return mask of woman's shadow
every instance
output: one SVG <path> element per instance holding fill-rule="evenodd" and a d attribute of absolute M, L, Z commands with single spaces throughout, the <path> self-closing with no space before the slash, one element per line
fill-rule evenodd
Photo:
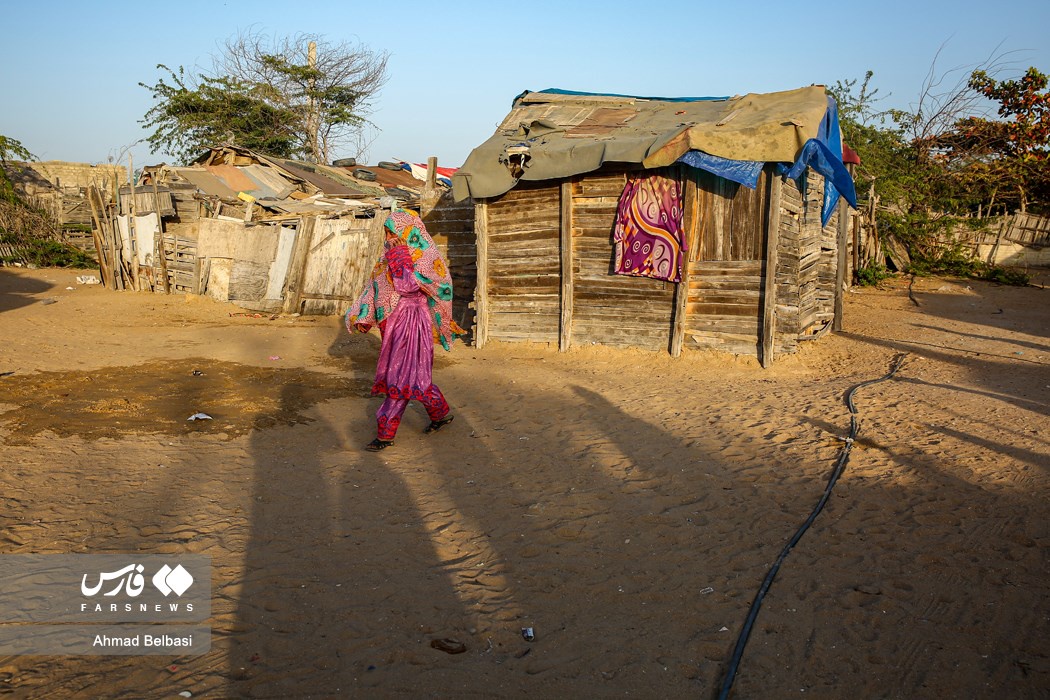
<path fill-rule="evenodd" d="M 283 697 L 320 694 L 353 695 L 355 691 L 392 682 L 401 663 L 426 664 L 443 655 L 421 642 L 432 626 L 433 610 L 459 605 L 447 582 L 433 575 L 438 562 L 405 485 L 385 464 L 390 455 L 369 453 L 362 448 L 374 431 L 375 399 L 368 398 L 379 340 L 373 336 L 348 337 L 343 330 L 328 349 L 334 365 L 351 374 L 350 395 L 309 408 L 303 421 L 255 430 L 250 441 L 255 474 L 249 484 L 251 509 L 244 547 L 244 579 L 217 586 L 216 597 L 228 596 L 236 608 L 230 639 L 231 688 L 237 696 Z M 301 403 L 300 386 L 287 381 L 280 389 L 282 406 Z"/>

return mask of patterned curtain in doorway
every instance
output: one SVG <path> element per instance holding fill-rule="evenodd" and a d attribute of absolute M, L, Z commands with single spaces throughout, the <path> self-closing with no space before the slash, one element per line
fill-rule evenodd
<path fill-rule="evenodd" d="M 682 276 L 683 257 L 686 247 L 682 234 L 683 218 L 683 189 L 681 180 L 658 174 L 628 175 L 628 181 L 620 197 L 613 237 L 615 252 L 615 270 L 618 274 L 649 277 L 678 283 Z"/>

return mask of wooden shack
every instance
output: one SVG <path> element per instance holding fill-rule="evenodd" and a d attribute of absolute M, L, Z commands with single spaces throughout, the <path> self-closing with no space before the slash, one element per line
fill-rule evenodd
<path fill-rule="evenodd" d="M 637 133 L 624 127 L 643 112 L 638 98 L 528 93 L 524 102 L 520 96 L 489 147 L 476 149 L 463 167 L 458 196 L 471 196 L 476 208 L 476 272 L 474 342 L 479 347 L 492 340 L 556 343 L 562 351 L 576 345 L 598 344 L 668 351 L 677 357 L 685 347 L 759 356 L 767 366 L 775 355 L 794 352 L 800 342 L 833 326 L 845 283 L 848 208 L 843 203 L 829 206 L 824 202 L 825 178 L 802 163 L 801 176 L 785 178 L 776 163 L 790 165 L 807 139 L 794 134 L 790 157 L 758 150 L 750 160 L 757 165 L 754 189 L 676 160 L 695 145 L 660 152 L 660 143 L 630 143 L 617 151 L 617 137 L 630 141 Z M 661 174 L 680 182 L 683 192 L 683 266 L 680 282 L 615 274 L 613 233 L 620 199 L 629 177 L 641 172 Z M 527 146 L 532 164 L 519 169 L 511 187 L 493 196 L 482 196 L 505 186 L 504 173 L 489 167 L 492 179 L 478 160 L 499 152 L 506 168 L 506 153 L 521 154 L 521 147 L 507 149 L 507 143 Z M 688 115 L 695 124 L 706 109 L 713 124 L 742 109 L 738 100 L 708 101 Z M 671 123 L 683 122 L 684 103 L 644 100 L 645 108 L 671 117 Z M 807 90 L 811 113 L 826 111 L 828 103 L 823 90 Z M 543 161 L 544 149 L 560 145 L 573 150 L 567 158 L 555 153 L 551 163 Z M 771 121 L 796 121 L 811 126 L 788 106 L 787 113 L 764 117 Z M 542 137 L 529 142 L 527 124 L 540 125 Z M 605 158 L 586 155 L 595 143 L 601 145 Z M 639 119 L 643 130 L 651 131 L 652 119 Z M 740 157 L 740 149 L 724 151 Z"/>

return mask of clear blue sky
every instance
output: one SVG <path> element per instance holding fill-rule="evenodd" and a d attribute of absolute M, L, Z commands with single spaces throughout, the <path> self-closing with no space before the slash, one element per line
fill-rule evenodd
<path fill-rule="evenodd" d="M 388 83 L 377 98 L 372 118 L 380 131 L 368 153 L 370 162 L 396 158 L 421 162 L 433 154 L 442 165 L 459 166 L 473 147 L 488 139 L 520 91 L 550 88 L 657 96 L 725 95 L 774 91 L 861 77 L 870 69 L 885 108 L 914 106 L 936 57 L 936 72 L 970 68 L 997 54 L 1010 65 L 999 77 L 1017 77 L 1028 65 L 1050 73 L 1050 1 L 889 0 L 879 3 L 790 3 L 761 0 L 743 3 L 666 0 L 662 3 L 576 0 L 513 2 L 299 2 L 187 0 L 171 3 L 0 0 L 4 57 L 0 67 L 0 134 L 17 139 L 40 159 L 98 163 L 117 158 L 148 134 L 138 123 L 153 103 L 140 82 L 153 83 L 161 76 L 156 64 L 208 69 L 222 41 L 250 28 L 267 35 L 322 34 L 332 42 L 353 41 L 390 54 Z M 137 166 L 173 160 L 141 143 L 131 148 Z"/>

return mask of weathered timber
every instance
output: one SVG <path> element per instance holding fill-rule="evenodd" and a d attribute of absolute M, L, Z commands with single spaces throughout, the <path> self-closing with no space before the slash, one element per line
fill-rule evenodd
<path fill-rule="evenodd" d="M 761 321 L 760 360 L 764 368 L 772 365 L 775 346 L 776 306 L 776 270 L 778 262 L 779 234 L 780 228 L 777 223 L 780 219 L 779 215 L 782 197 L 782 178 L 768 177 L 770 192 L 768 203 L 769 210 L 764 218 L 767 223 L 765 240 L 766 255 L 763 290 L 763 307 Z"/>
<path fill-rule="evenodd" d="M 572 333 L 573 315 L 573 249 L 572 232 L 573 222 L 572 185 L 571 181 L 564 181 L 560 188 L 560 275 L 561 280 L 560 297 L 560 318 L 559 349 L 564 352 L 570 347 Z"/>

